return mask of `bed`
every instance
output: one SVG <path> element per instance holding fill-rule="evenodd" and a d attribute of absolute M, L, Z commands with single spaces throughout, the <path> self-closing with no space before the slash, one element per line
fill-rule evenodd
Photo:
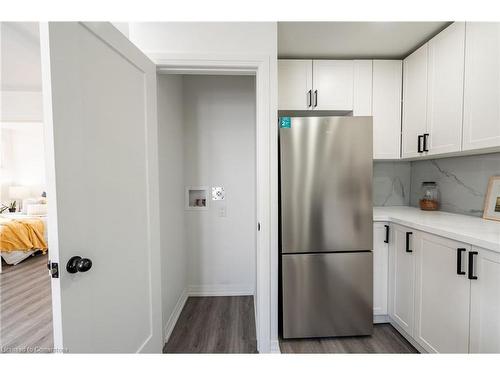
<path fill-rule="evenodd" d="M 23 227 L 15 228 L 8 224 L 24 222 L 36 224 L 36 228 L 38 229 L 38 234 L 43 233 L 43 240 L 34 238 L 32 242 L 36 245 L 31 248 L 29 250 L 26 245 L 24 249 L 15 250 L 9 248 L 8 251 L 4 250 L 0 247 L 0 273 L 1 271 L 1 257 L 8 265 L 16 265 L 36 252 L 40 250 L 46 252 L 47 248 L 41 248 L 41 243 L 47 244 L 47 220 L 46 216 L 27 216 L 29 215 L 18 213 L 20 214 L 14 214 L 0 215 L 0 236 L 9 230 L 11 235 L 13 230 L 23 231 Z M 18 236 L 18 233 L 14 234 Z"/>

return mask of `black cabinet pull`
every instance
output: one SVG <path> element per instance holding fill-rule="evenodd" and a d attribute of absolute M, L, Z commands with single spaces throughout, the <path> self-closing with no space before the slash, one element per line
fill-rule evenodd
<path fill-rule="evenodd" d="M 427 133 L 423 134 L 423 152 L 427 152 L 429 151 L 427 147 L 427 140 L 429 136 L 429 135 L 430 134 Z"/>
<path fill-rule="evenodd" d="M 318 90 L 315 90 L 314 93 L 314 107 L 317 107 L 318 103 Z"/>
<path fill-rule="evenodd" d="M 479 253 L 475 251 L 472 251 L 468 253 L 468 279 L 472 280 L 476 280 L 479 278 L 473 274 L 474 272 L 474 255 L 476 255 Z"/>
<path fill-rule="evenodd" d="M 307 96 L 307 106 L 308 108 L 311 107 L 312 103 L 312 90 L 309 90 Z"/>
<path fill-rule="evenodd" d="M 389 243 L 389 225 L 384 225 L 386 230 L 384 243 Z"/>
<path fill-rule="evenodd" d="M 466 249 L 464 248 L 457 248 L 457 275 L 464 275 L 467 273 L 464 271 L 462 271 L 462 253 L 466 251 Z"/>
<path fill-rule="evenodd" d="M 411 232 L 406 232 L 406 252 L 411 253 L 413 250 L 410 249 L 409 245 L 410 239 L 410 235 L 414 234 Z"/>
<path fill-rule="evenodd" d="M 422 142 L 421 142 L 423 138 L 423 135 L 418 135 L 417 145 L 418 151 L 416 152 L 421 153 L 423 152 L 421 145 Z"/>

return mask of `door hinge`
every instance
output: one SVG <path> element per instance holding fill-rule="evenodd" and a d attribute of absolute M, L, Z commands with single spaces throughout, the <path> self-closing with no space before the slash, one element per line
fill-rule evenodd
<path fill-rule="evenodd" d="M 47 263 L 47 267 L 52 278 L 59 278 L 59 272 L 58 263 L 56 262 L 51 262 L 50 259 Z"/>

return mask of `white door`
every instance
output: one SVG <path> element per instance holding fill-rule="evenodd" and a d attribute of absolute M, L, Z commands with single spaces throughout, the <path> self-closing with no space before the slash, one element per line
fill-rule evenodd
<path fill-rule="evenodd" d="M 353 103 L 353 116 L 372 116 L 372 83 L 373 77 L 372 64 L 372 60 L 354 60 L 354 64 Z"/>
<path fill-rule="evenodd" d="M 500 146 L 500 27 L 500 23 L 480 22 L 466 23 L 465 71 L 463 129 L 463 150 L 468 150 Z"/>
<path fill-rule="evenodd" d="M 471 278 L 478 277 L 471 280 L 471 302 L 470 325 L 470 353 L 500 353 L 500 253 L 493 252 L 478 248 L 472 248 L 478 254 L 472 254 L 473 265 Z"/>
<path fill-rule="evenodd" d="M 414 337 L 420 345 L 429 352 L 440 353 L 467 353 L 469 336 L 469 309 L 470 281 L 467 276 L 467 254 L 470 249 L 469 245 L 426 233 L 420 232 L 416 246 L 415 326 Z"/>
<path fill-rule="evenodd" d="M 465 22 L 455 22 L 428 42 L 428 75 L 427 108 L 427 130 L 429 134 L 428 144 L 429 154 L 440 154 L 460 151 L 462 146 L 463 88 L 465 41 Z"/>
<path fill-rule="evenodd" d="M 374 242 L 373 249 L 373 285 L 374 289 L 373 300 L 373 305 L 374 315 L 382 316 L 387 315 L 388 278 L 388 260 L 389 227 L 388 223 L 375 222 L 374 224 L 373 235 Z"/>
<path fill-rule="evenodd" d="M 400 159 L 401 130 L 401 111 L 402 89 L 402 62 L 399 60 L 373 60 L 373 67 L 373 147 L 374 159 Z"/>
<path fill-rule="evenodd" d="M 160 276 L 156 99 L 156 66 L 109 23 L 56 23 L 41 24 L 41 46 L 48 171 L 49 227 L 49 252 L 51 260 L 59 263 L 59 278 L 53 280 L 53 295 L 55 346 L 71 352 L 124 352 L 161 352 L 161 307 Z M 91 259 L 93 265 L 85 272 L 85 263 L 79 262 L 80 272 L 68 273 L 66 266 L 73 255 Z"/>
<path fill-rule="evenodd" d="M 278 60 L 278 110 L 305 110 L 312 109 L 312 60 Z"/>
<path fill-rule="evenodd" d="M 418 144 L 420 139 L 420 150 L 422 150 L 423 142 L 423 137 L 426 133 L 427 73 L 428 44 L 425 44 L 405 59 L 403 63 L 403 105 L 402 128 L 402 157 L 407 158 L 420 156 Z"/>
<path fill-rule="evenodd" d="M 413 335 L 414 323 L 414 295 L 415 273 L 415 250 L 414 246 L 417 232 L 410 228 L 392 224 L 390 227 L 389 260 L 389 315 L 399 326 L 411 336 Z"/>
<path fill-rule="evenodd" d="M 320 110 L 329 110 L 352 111 L 353 107 L 354 65 L 353 60 L 313 60 L 313 88 L 314 92 L 313 99 L 313 109 Z"/>

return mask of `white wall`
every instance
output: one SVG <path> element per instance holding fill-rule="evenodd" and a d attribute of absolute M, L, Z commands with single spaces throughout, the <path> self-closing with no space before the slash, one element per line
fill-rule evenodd
<path fill-rule="evenodd" d="M 277 58 L 277 26 L 275 22 L 145 22 L 143 23 L 130 23 L 128 30 L 130 40 L 136 44 L 139 48 L 147 54 L 151 52 L 189 53 L 198 55 L 208 53 L 226 53 L 231 55 L 242 54 L 248 55 L 253 54 L 268 54 Z"/>
<path fill-rule="evenodd" d="M 187 288 L 187 252 L 185 246 L 184 201 L 183 183 L 184 179 L 184 154 L 183 89 L 182 76 L 158 75 L 158 135 L 160 204 L 160 221 L 161 231 L 160 235 L 162 268 L 162 303 L 163 325 L 168 332 L 164 332 L 164 339 L 169 335 L 175 321 L 176 305 L 183 295 Z"/>
<path fill-rule="evenodd" d="M 45 188 L 45 172 L 44 145 L 43 124 L 37 124 L 31 125 L 21 123 L 7 128 L 3 127 L 0 131 L 1 136 L 0 145 L 1 154 L 0 167 L 0 201 L 5 203 L 11 199 L 8 194 L 8 187 L 14 185 L 20 185 L 30 188 L 32 196 L 39 196 Z"/>
<path fill-rule="evenodd" d="M 189 256 L 189 292 L 204 295 L 253 295 L 255 291 L 255 214 L 255 168 L 255 76 L 184 76 L 185 160 L 185 169 L 184 182 L 185 186 L 223 186 L 227 198 L 222 201 L 209 200 L 208 211 L 186 211 L 186 243 Z M 225 210 L 225 218 L 220 211 Z"/>

